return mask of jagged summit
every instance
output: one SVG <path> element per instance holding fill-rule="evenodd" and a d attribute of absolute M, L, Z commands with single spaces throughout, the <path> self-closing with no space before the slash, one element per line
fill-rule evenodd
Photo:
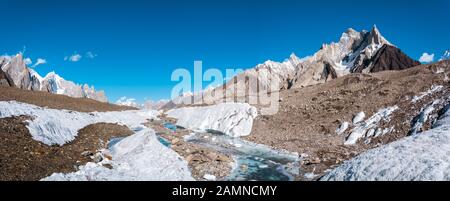
<path fill-rule="evenodd" d="M 393 45 L 389 43 L 390 42 L 386 40 L 381 34 L 376 25 L 373 25 L 373 27 L 371 31 L 370 31 L 372 42 L 372 43 L 379 44 L 383 43 L 386 44 Z"/>
<path fill-rule="evenodd" d="M 372 71 L 375 62 L 374 58 L 378 51 L 385 46 L 390 47 L 387 49 L 398 49 L 386 39 L 383 36 L 375 24 L 370 32 L 363 30 L 359 32 L 351 28 L 347 29 L 342 35 L 339 41 L 323 45 L 321 49 L 308 59 L 301 63 L 301 72 L 297 73 L 296 82 L 295 86 L 300 87 L 322 83 L 328 80 L 351 73 L 362 72 L 368 73 Z M 385 66 L 391 64 L 388 62 L 378 62 L 377 69 L 392 70 L 408 68 L 418 64 L 399 50 L 397 51 L 388 51 L 394 55 L 379 57 L 377 58 L 389 58 L 397 61 L 395 67 Z"/>
<path fill-rule="evenodd" d="M 8 86 L 13 86 L 22 89 L 36 91 L 42 91 L 74 97 L 81 98 L 89 98 L 103 102 L 107 102 L 107 99 L 103 91 L 96 92 L 93 87 L 89 87 L 88 85 L 79 85 L 66 80 L 54 72 L 55 71 L 49 73 L 44 77 L 40 76 L 36 71 L 26 65 L 22 54 L 20 53 L 12 57 L 6 56 L 0 57 L 0 64 L 2 71 L 2 77 L 5 77 L 4 81 L 2 85 L 6 85 L 7 81 L 12 83 Z"/>
<path fill-rule="evenodd" d="M 341 36 L 338 42 L 332 42 L 328 44 L 323 44 L 321 48 L 314 54 L 303 58 L 298 58 L 293 52 L 287 59 L 282 62 L 277 62 L 269 60 L 252 68 L 237 76 L 256 77 L 264 89 L 270 88 L 273 82 L 278 82 L 280 90 L 295 88 L 324 83 L 332 79 L 352 73 L 368 73 L 386 70 L 400 70 L 418 65 L 420 63 L 410 58 L 385 38 L 375 24 L 370 31 L 363 30 L 359 32 L 352 28 L 348 28 Z M 227 90 L 231 86 L 228 82 L 227 84 L 216 88 L 216 90 L 223 90 L 225 96 L 230 96 L 233 90 Z M 234 84 L 240 84 L 249 85 L 244 79 L 236 79 L 241 80 Z M 263 70 L 268 70 L 264 73 L 259 73 Z M 257 90 L 251 88 L 248 90 Z M 182 97 L 185 99 L 191 97 Z M 217 97 L 220 99 L 224 97 Z"/>

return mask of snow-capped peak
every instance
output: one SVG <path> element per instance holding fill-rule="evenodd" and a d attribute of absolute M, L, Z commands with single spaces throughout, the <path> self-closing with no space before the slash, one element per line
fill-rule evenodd
<path fill-rule="evenodd" d="M 289 57 L 289 60 L 298 60 L 299 59 L 296 55 L 295 53 L 291 53 Z"/>
<path fill-rule="evenodd" d="M 294 66 L 298 65 L 301 61 L 302 60 L 298 57 L 297 57 L 295 53 L 291 53 L 290 57 L 284 62 L 288 61 L 292 63 L 291 64 L 295 65 Z"/>
<path fill-rule="evenodd" d="M 371 32 L 376 35 L 381 36 L 381 34 L 376 25 L 375 23 L 372 28 Z"/>
<path fill-rule="evenodd" d="M 49 89 L 52 93 L 59 94 L 63 94 L 65 93 L 65 89 L 61 86 L 61 81 L 63 80 L 65 80 L 53 71 L 51 72 L 50 72 L 44 77 L 44 81 L 48 82 L 49 86 L 50 85 Z"/>
<path fill-rule="evenodd" d="M 143 107 L 144 109 L 159 110 L 164 107 L 164 106 L 170 102 L 170 100 L 162 99 L 157 101 L 147 100 L 143 105 Z"/>
<path fill-rule="evenodd" d="M 27 66 L 27 62 L 22 53 L 19 53 L 14 56 L 7 56 L 9 55 L 0 56 L 0 61 L 1 69 L 10 77 L 13 82 L 15 87 L 22 89 L 36 91 L 43 91 L 52 93 L 57 94 L 66 95 L 71 97 L 82 98 L 88 98 L 96 100 L 103 102 L 107 102 L 107 99 L 103 91 L 96 92 L 93 87 L 83 86 L 75 83 L 71 81 L 66 80 L 54 72 L 55 71 L 49 73 L 44 77 L 40 76 L 35 70 Z"/>
<path fill-rule="evenodd" d="M 33 69 L 29 68 L 30 74 L 31 77 L 37 79 L 37 80 L 39 83 L 39 85 L 41 85 L 43 80 L 45 79 L 40 75 Z"/>
<path fill-rule="evenodd" d="M 62 77 L 57 74 L 53 71 L 49 72 L 44 78 L 45 79 L 52 79 L 59 80 L 63 79 Z"/>
<path fill-rule="evenodd" d="M 372 42 L 372 43 L 377 44 L 386 44 L 393 45 L 383 37 L 378 29 L 376 25 L 374 25 L 370 33 L 371 38 Z"/>
<path fill-rule="evenodd" d="M 450 50 L 446 50 L 439 60 L 440 61 L 441 61 L 445 60 L 450 59 Z"/>
<path fill-rule="evenodd" d="M 361 36 L 360 37 L 360 32 L 358 32 L 351 28 L 348 28 L 346 32 L 342 33 L 341 37 L 339 41 L 339 43 L 340 45 L 345 47 L 346 46 L 351 45 L 351 43 L 355 40 L 360 40 Z M 326 46 L 326 44 L 322 45 L 325 46 Z M 347 48 L 349 48 L 348 46 Z"/>
<path fill-rule="evenodd" d="M 295 70 L 298 64 L 302 62 L 303 61 L 294 54 L 296 53 L 291 53 L 289 57 L 282 62 L 278 62 L 270 60 L 268 60 L 261 64 L 259 64 L 255 67 L 256 69 L 261 68 L 266 68 L 271 70 L 281 75 L 283 74 L 290 73 Z"/>
<path fill-rule="evenodd" d="M 277 62 L 272 60 L 268 60 L 261 64 L 255 65 L 257 66 L 244 72 L 244 76 L 256 76 L 263 87 L 268 88 L 272 82 L 278 82 L 280 90 L 284 89 L 288 89 L 292 87 L 302 87 L 322 83 L 332 79 L 352 73 L 371 72 L 376 64 L 374 56 L 385 46 L 393 46 L 385 48 L 396 48 L 392 44 L 383 37 L 375 24 L 370 31 L 363 30 L 359 32 L 349 27 L 341 36 L 338 42 L 332 42 L 328 44 L 323 44 L 321 49 L 312 55 L 302 58 L 298 58 L 293 52 L 288 58 L 281 62 Z M 193 97 L 180 96 L 172 101 L 175 104 L 179 104 L 181 99 L 188 100 Z"/>

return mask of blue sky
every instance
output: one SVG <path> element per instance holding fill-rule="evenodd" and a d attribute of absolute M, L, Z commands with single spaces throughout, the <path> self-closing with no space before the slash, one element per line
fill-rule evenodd
<path fill-rule="evenodd" d="M 39 57 L 45 59 L 47 63 L 34 67 L 43 76 L 50 71 L 55 71 L 66 79 L 81 83 L 87 83 L 105 91 L 112 102 L 123 96 L 132 97 L 138 100 L 169 98 L 172 87 L 178 83 L 170 81 L 171 72 L 178 67 L 193 69 L 194 60 L 203 60 L 203 68 L 250 68 L 269 59 L 281 62 L 293 52 L 300 57 L 311 55 L 320 48 L 321 44 L 338 40 L 343 31 L 351 27 L 357 30 L 370 29 L 375 23 L 384 36 L 410 56 L 417 60 L 424 52 L 435 54 L 437 60 L 445 49 L 450 49 L 450 0 L 409 1 L 404 0 L 350 1 L 284 1 L 280 0 L 246 1 L 231 0 L 223 1 L 179 1 L 97 0 L 62 1 L 38 0 L 0 0 L 2 21 L 2 29 L 0 33 L 0 54 L 14 54 L 25 49 L 25 56 L 36 62 Z M 81 55 L 79 61 L 74 56 L 71 62 L 70 55 Z"/>

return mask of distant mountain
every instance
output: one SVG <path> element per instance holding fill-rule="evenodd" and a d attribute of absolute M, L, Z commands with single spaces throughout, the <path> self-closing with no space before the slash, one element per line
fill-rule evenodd
<path fill-rule="evenodd" d="M 121 97 L 114 103 L 117 105 L 134 107 L 136 108 L 143 109 L 156 110 L 165 109 L 163 108 L 169 101 L 170 100 L 166 100 L 152 101 L 150 100 L 145 102 L 142 104 L 136 102 L 136 99 L 133 98 Z"/>
<path fill-rule="evenodd" d="M 74 82 L 66 80 L 54 72 L 50 72 L 44 77 L 40 76 L 36 71 L 26 66 L 22 53 L 12 57 L 0 57 L 0 63 L 1 71 L 0 78 L 2 85 L 6 85 L 7 82 L 9 86 L 27 90 L 38 91 L 43 91 L 55 94 L 67 95 L 67 96 L 79 98 L 88 98 L 103 102 L 108 102 L 107 97 L 103 91 L 97 91 L 92 87 L 90 87 L 86 84 L 82 85 L 76 84 Z"/>
<path fill-rule="evenodd" d="M 171 101 L 167 100 L 160 100 L 158 101 L 147 101 L 143 104 L 143 108 L 148 109 L 154 110 L 158 110 L 163 109 L 164 106 L 167 106 L 165 105 Z"/>
<path fill-rule="evenodd" d="M 267 61 L 234 77 L 235 78 L 222 86 L 193 94 L 184 94 L 171 101 L 166 108 L 181 104 L 187 100 L 193 100 L 193 104 L 200 103 L 202 99 L 208 101 L 220 100 L 232 96 L 236 93 L 233 89 L 233 83 L 242 86 L 246 86 L 246 90 L 254 91 L 262 89 L 250 88 L 248 77 L 252 77 L 257 79 L 263 89 L 268 89 L 274 81 L 279 83 L 279 90 L 283 90 L 293 88 L 298 88 L 327 82 L 332 79 L 353 73 L 369 73 L 390 70 L 400 70 L 420 65 L 418 61 L 413 60 L 383 37 L 377 27 L 374 25 L 371 31 L 364 31 L 358 32 L 351 28 L 344 32 L 338 43 L 325 44 L 313 55 L 300 59 L 294 53 L 283 62 Z M 213 97 L 205 96 L 200 96 L 212 91 L 216 94 L 221 94 Z"/>

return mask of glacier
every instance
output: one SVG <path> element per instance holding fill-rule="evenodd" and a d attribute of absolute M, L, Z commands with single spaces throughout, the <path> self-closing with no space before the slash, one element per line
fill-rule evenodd
<path fill-rule="evenodd" d="M 110 148 L 112 155 L 112 161 L 107 160 L 97 163 L 88 163 L 75 172 L 65 174 L 63 173 L 55 173 L 47 177 L 42 179 L 42 181 L 194 181 L 189 170 L 187 162 L 176 153 L 159 142 L 153 130 L 148 128 L 144 128 L 130 136 L 125 138 Z M 103 166 L 103 164 L 109 164 L 114 168 L 110 169 Z"/>
<path fill-rule="evenodd" d="M 450 112 L 448 109 L 433 126 L 433 128 L 420 134 L 410 136 L 391 143 L 368 151 L 344 163 L 324 176 L 321 180 L 351 180 L 374 181 L 378 180 L 385 181 L 389 181 L 393 180 L 400 181 L 431 181 L 450 180 L 450 157 L 448 157 L 450 152 Z"/>
<path fill-rule="evenodd" d="M 425 92 L 422 92 L 421 95 L 417 96 L 414 96 L 411 101 L 413 103 L 415 103 L 420 100 L 434 93 L 441 91 L 444 87 L 441 85 L 432 85 L 430 89 Z"/>
<path fill-rule="evenodd" d="M 357 124 L 364 120 L 365 116 L 365 113 L 363 112 L 358 112 L 360 113 L 356 114 L 352 121 L 354 123 L 352 124 Z"/>
<path fill-rule="evenodd" d="M 186 161 L 179 156 L 176 152 L 164 146 L 158 141 L 155 133 L 152 129 L 142 125 L 150 119 L 157 119 L 159 114 L 157 111 L 149 110 L 132 110 L 113 112 L 98 112 L 86 113 L 67 110 L 63 110 L 51 109 L 14 101 L 0 101 L 0 118 L 25 115 L 31 117 L 27 122 L 27 127 L 34 139 L 48 145 L 63 145 L 75 139 L 79 129 L 83 128 L 91 124 L 100 123 L 116 123 L 127 126 L 136 133 L 123 139 L 110 148 L 112 160 L 105 159 L 98 163 L 89 163 L 80 167 L 78 171 L 66 174 L 56 173 L 42 180 L 49 181 L 80 181 L 153 180 L 175 181 L 184 180 L 193 180 Z M 113 168 L 109 169 L 103 166 L 105 163 L 110 164 Z"/>
<path fill-rule="evenodd" d="M 221 103 L 216 105 L 200 107 L 186 107 L 170 110 L 166 112 L 168 117 L 177 119 L 177 125 L 183 127 L 196 131 L 206 131 L 211 130 L 220 132 L 233 137 L 245 136 L 250 135 L 252 129 L 253 121 L 257 116 L 257 109 L 254 107 L 246 103 Z"/>
<path fill-rule="evenodd" d="M 393 107 L 384 108 L 379 110 L 373 115 L 365 121 L 357 124 L 356 127 L 351 130 L 350 135 L 349 135 L 344 143 L 344 145 L 352 145 L 356 144 L 359 139 L 364 137 L 366 135 L 367 139 L 374 136 L 375 130 L 375 129 L 379 131 L 375 135 L 375 137 L 377 137 L 383 133 L 385 134 L 385 133 L 389 132 L 389 129 L 386 129 L 382 132 L 380 128 L 377 128 L 380 121 L 382 120 L 389 121 L 390 119 L 390 115 L 395 111 L 399 109 L 399 107 L 397 106 L 391 106 Z"/>
<path fill-rule="evenodd" d="M 115 123 L 129 127 L 131 129 L 138 129 L 142 127 L 141 124 L 146 122 L 150 119 L 155 119 L 159 113 L 157 111 L 147 110 L 133 110 L 109 112 L 96 112 L 86 113 L 67 110 L 62 110 L 45 108 L 34 105 L 12 101 L 0 101 L 0 118 L 25 115 L 32 118 L 26 121 L 28 123 L 27 127 L 34 140 L 36 140 L 48 145 L 59 145 L 61 146 L 75 139 L 79 130 L 91 124 L 100 123 Z"/>

